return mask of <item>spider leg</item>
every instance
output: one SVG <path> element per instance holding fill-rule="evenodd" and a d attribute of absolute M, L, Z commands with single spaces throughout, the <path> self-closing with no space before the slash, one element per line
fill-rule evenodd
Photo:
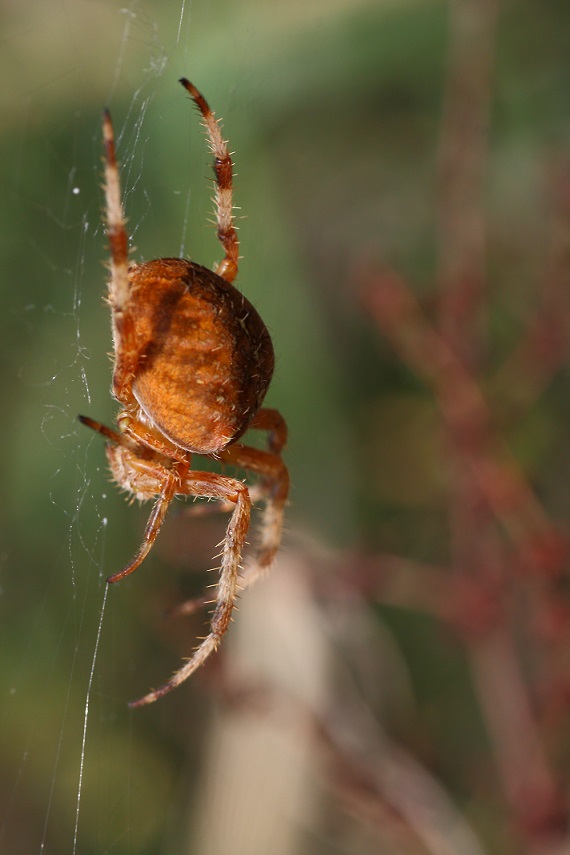
<path fill-rule="evenodd" d="M 232 200 L 233 188 L 233 163 L 225 142 L 222 137 L 219 124 L 206 100 L 193 84 L 184 77 L 179 81 L 191 96 L 202 116 L 212 152 L 214 156 L 214 171 L 216 179 L 215 194 L 214 198 L 216 209 L 217 235 L 225 251 L 225 257 L 217 266 L 215 272 L 229 282 L 233 282 L 238 272 L 238 259 L 239 243 L 233 220 L 233 204 Z"/>
<path fill-rule="evenodd" d="M 137 700 L 130 703 L 130 707 L 137 707 L 152 703 L 175 688 L 188 678 L 217 648 L 229 625 L 238 587 L 239 564 L 249 525 L 251 504 L 248 489 L 242 482 L 213 473 L 190 472 L 178 491 L 185 494 L 224 499 L 233 502 L 235 506 L 226 531 L 223 547 L 219 579 L 209 633 L 201 642 L 190 659 L 163 685 Z"/>
<path fill-rule="evenodd" d="M 154 543 L 163 523 L 168 509 L 177 491 L 178 481 L 175 475 L 170 474 L 165 482 L 152 510 L 146 526 L 141 547 L 132 560 L 126 567 L 107 578 L 107 583 L 112 584 L 121 580 L 136 570 L 142 563 L 149 553 L 151 548 Z"/>
<path fill-rule="evenodd" d="M 251 429 L 267 431 L 270 455 L 255 454 L 241 464 L 263 475 L 261 486 L 265 493 L 266 504 L 261 523 L 261 543 L 256 564 L 247 575 L 244 580 L 247 587 L 268 569 L 274 558 L 281 541 L 284 511 L 288 496 L 290 484 L 289 472 L 279 456 L 287 441 L 288 430 L 285 420 L 276 409 L 261 408 L 252 421 Z M 248 449 L 246 453 L 250 454 L 252 450 Z M 239 456 L 243 459 L 243 452 Z"/>
<path fill-rule="evenodd" d="M 270 451 L 276 454 L 280 454 L 287 441 L 287 425 L 284 419 L 278 410 L 270 408 L 261 408 L 257 413 L 249 427 L 252 429 L 268 431 L 268 444 Z"/>
<path fill-rule="evenodd" d="M 186 508 L 184 512 L 184 516 L 195 518 L 196 517 L 205 517 L 217 514 L 230 513 L 234 508 L 234 503 L 228 500 L 221 499 L 199 504 Z M 266 492 L 262 485 L 257 484 L 249 486 L 250 500 L 252 505 L 264 499 Z"/>
<path fill-rule="evenodd" d="M 166 611 L 169 618 L 178 618 L 192 615 L 209 605 L 211 602 L 211 595 L 203 595 L 180 602 Z M 215 514 L 226 513 L 233 511 L 235 504 L 228 500 L 217 500 L 185 509 L 185 516 L 194 517 L 203 517 Z M 265 498 L 266 492 L 260 484 L 249 486 L 250 503 L 253 505 Z"/>
<path fill-rule="evenodd" d="M 287 502 L 290 484 L 288 470 L 278 454 L 236 444 L 223 451 L 220 456 L 221 460 L 261 475 L 261 485 L 264 491 L 265 506 L 262 512 L 259 530 L 259 542 L 255 560 L 240 579 L 242 589 L 250 586 L 270 568 L 281 542 L 285 507 Z"/>
<path fill-rule="evenodd" d="M 283 524 L 284 509 L 286 504 L 289 486 L 289 479 L 287 471 L 279 459 L 275 461 L 274 455 L 279 455 L 287 440 L 287 428 L 285 420 L 277 410 L 263 407 L 257 413 L 250 427 L 254 429 L 268 431 L 268 446 L 273 454 L 270 458 L 256 456 L 254 460 L 249 454 L 255 449 L 247 449 L 248 459 L 244 463 L 241 452 L 237 452 L 241 462 L 236 461 L 236 453 L 231 449 L 222 454 L 222 459 L 261 473 L 264 477 L 261 482 L 249 487 L 250 500 L 253 505 L 262 500 L 266 503 L 260 527 L 262 533 L 259 553 L 256 561 L 241 578 L 240 582 L 242 589 L 248 587 L 268 569 L 272 562 L 279 546 Z M 181 602 L 168 611 L 169 616 L 176 618 L 194 614 L 209 603 L 208 596 L 200 596 Z M 188 515 L 199 516 L 215 513 L 227 512 L 233 508 L 233 503 L 221 501 L 188 509 Z M 280 484 L 276 491 L 274 486 L 276 481 Z M 241 450 L 244 446 L 236 446 Z"/>
<path fill-rule="evenodd" d="M 110 252 L 110 276 L 108 288 L 108 300 L 111 307 L 115 356 L 115 367 L 113 375 L 113 393 L 117 400 L 128 403 L 130 399 L 130 382 L 136 371 L 138 360 L 138 352 L 136 344 L 134 318 L 130 310 L 131 284 L 129 275 L 128 238 L 122 201 L 113 125 L 110 112 L 106 109 L 103 114 L 103 139 L 105 151 L 104 181 L 105 197 L 105 216 Z"/>
<path fill-rule="evenodd" d="M 113 310 L 119 313 L 123 311 L 128 302 L 130 295 L 130 283 L 128 273 L 128 237 L 125 226 L 125 221 L 121 198 L 121 192 L 112 119 L 109 111 L 105 110 L 103 114 L 103 139 L 105 150 L 105 189 L 107 230 L 111 253 L 111 261 L 110 265 L 111 275 L 110 292 L 109 296 Z"/>
<path fill-rule="evenodd" d="M 180 466 L 172 470 L 167 469 L 157 461 L 148 448 L 144 449 L 126 434 L 118 432 L 88 417 L 79 415 L 79 419 L 81 423 L 100 433 L 114 446 L 118 446 L 124 449 L 126 454 L 130 456 L 132 471 L 129 489 L 143 499 L 149 499 L 159 493 L 145 528 L 142 545 L 130 563 L 120 571 L 108 577 L 107 583 L 111 584 L 121 580 L 136 570 L 147 556 L 159 532 L 167 512 L 180 484 Z M 188 469 L 186 463 L 184 470 Z M 146 455 L 141 455 L 144 450 Z M 117 452 L 113 452 L 113 458 Z"/>
<path fill-rule="evenodd" d="M 78 415 L 78 420 L 83 424 L 103 435 L 106 439 L 117 444 L 125 442 L 125 436 L 97 421 L 87 416 Z"/>

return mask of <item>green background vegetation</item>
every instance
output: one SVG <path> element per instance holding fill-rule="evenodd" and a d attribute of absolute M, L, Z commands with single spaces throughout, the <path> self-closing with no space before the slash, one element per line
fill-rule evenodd
<path fill-rule="evenodd" d="M 100 110 L 107 103 L 114 114 L 134 259 L 184 254 L 208 266 L 220 255 L 209 217 L 208 157 L 197 120 L 176 80 L 184 73 L 201 88 L 222 121 L 236 160 L 236 188 L 242 255 L 239 284 L 264 317 L 276 343 L 277 373 L 267 401 L 287 415 L 292 436 L 287 454 L 293 483 L 285 550 L 302 551 L 307 541 L 327 551 L 331 574 L 343 555 L 390 553 L 438 565 L 449 559 L 445 466 L 441 454 L 442 430 L 433 399 L 380 336 L 362 303 L 358 272 L 365 263 L 394 267 L 429 301 L 435 278 L 436 171 L 447 41 L 447 4 L 438 0 L 303 2 L 199 0 L 186 4 L 179 37 L 180 4 L 147 0 L 124 9 L 119 1 L 33 4 L 27 1 L 2 9 L 1 254 L 2 446 L 0 452 L 0 851 L 71 851 L 85 700 L 106 576 L 122 566 L 139 543 L 148 509 L 128 506 L 108 480 L 102 443 L 75 422 L 78 412 L 111 424 L 109 317 L 104 302 L 106 244 L 102 226 Z M 194 642 L 188 625 L 164 631 L 159 614 L 185 593 L 199 589 L 221 531 L 218 521 L 191 522 L 175 511 L 143 571 L 109 593 L 91 701 L 78 851 L 84 853 L 202 852 L 184 823 L 181 792 L 199 792 L 202 753 L 220 703 L 199 678 L 150 711 L 129 713 L 125 703 L 165 677 Z M 570 152 L 568 111 L 570 7 L 563 2 L 504 2 L 499 26 L 486 195 L 490 236 L 490 370 L 507 354 L 538 301 L 549 243 L 549 170 Z M 492 794 L 477 798 L 470 770 L 489 746 L 463 657 L 434 620 L 380 603 L 366 610 L 381 630 L 392 635 L 414 696 L 414 715 L 388 711 L 384 724 L 429 766 L 495 853 L 512 851 Z M 570 487 L 568 377 L 563 373 L 508 438 L 553 517 L 565 521 Z M 297 851 L 315 853 L 372 851 L 347 835 L 336 835 L 325 818 Z M 390 683 L 369 645 L 370 672 L 389 698 Z M 492 763 L 478 772 L 492 782 Z"/>

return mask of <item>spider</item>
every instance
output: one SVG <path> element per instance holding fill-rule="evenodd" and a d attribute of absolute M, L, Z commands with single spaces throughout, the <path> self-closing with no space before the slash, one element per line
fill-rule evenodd
<path fill-rule="evenodd" d="M 184 258 L 164 258 L 130 264 L 112 120 L 108 109 L 103 114 L 105 219 L 111 254 L 107 299 L 111 310 L 114 347 L 113 396 L 121 404 L 116 431 L 84 415 L 79 421 L 106 437 L 106 452 L 113 479 L 121 488 L 140 501 L 155 499 L 139 550 L 128 565 L 107 579 L 114 584 L 136 570 L 148 555 L 175 495 L 215 499 L 221 509 L 232 512 L 222 546 L 219 576 L 209 630 L 189 658 L 165 684 L 129 704 L 134 707 L 150 704 L 185 681 L 217 648 L 228 627 L 237 593 L 269 569 L 280 544 L 284 510 L 288 495 L 289 475 L 280 455 L 288 434 L 285 421 L 276 410 L 261 407 L 273 374 L 274 356 L 270 335 L 256 310 L 232 284 L 238 272 L 238 240 L 232 214 L 233 164 L 218 123 L 205 98 L 186 78 L 179 80 L 199 110 L 214 158 L 216 233 L 226 255 L 213 271 Z M 263 499 L 257 560 L 240 576 L 240 561 L 250 523 L 252 499 Z M 257 483 L 251 487 L 235 477 L 192 469 L 192 454 L 208 456 L 257 475 Z M 268 433 L 267 450 L 260 450 L 238 442 L 249 427 Z M 204 597 L 179 608 L 184 613 L 208 602 Z"/>

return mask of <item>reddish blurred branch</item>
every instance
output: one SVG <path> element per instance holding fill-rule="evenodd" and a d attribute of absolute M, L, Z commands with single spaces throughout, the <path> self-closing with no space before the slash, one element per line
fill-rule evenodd
<path fill-rule="evenodd" d="M 458 855 L 484 852 L 485 816 L 486 811 L 499 843 L 488 850 L 530 855 L 559 855 L 568 849 L 569 817 L 564 766 L 570 706 L 570 605 L 567 574 L 569 540 L 508 443 L 513 420 L 532 406 L 560 367 L 570 347 L 570 178 L 554 179 L 557 189 L 547 270 L 539 285 L 535 317 L 528 318 L 520 339 L 500 368 L 491 370 L 491 300 L 501 283 L 488 282 L 485 186 L 499 0 L 450 0 L 449 53 L 440 138 L 436 236 L 436 299 L 427 311 L 416 297 L 412 286 L 392 270 L 375 269 L 358 275 L 361 299 L 372 321 L 411 372 L 425 384 L 439 410 L 444 439 L 438 462 L 438 484 L 427 500 L 439 527 L 443 504 L 449 541 L 425 563 L 411 556 L 396 556 L 393 541 L 385 554 L 371 554 L 355 549 L 342 555 L 305 540 L 297 579 L 307 590 L 288 601 L 281 589 L 256 612 L 267 621 L 251 643 L 264 662 L 267 639 L 278 624 L 270 604 L 280 604 L 284 629 L 274 664 L 256 681 L 225 684 L 229 710 L 241 716 L 257 712 L 265 727 L 272 715 L 291 726 L 287 755 L 307 737 L 310 748 L 320 748 L 328 783 L 350 811 L 378 832 L 389 851 Z M 405 673 L 404 660 L 368 613 L 371 601 L 396 606 L 395 626 L 405 609 L 429 616 L 428 633 L 438 626 L 461 647 L 487 740 L 478 733 L 455 764 L 464 778 L 450 796 L 439 783 L 449 759 L 438 754 L 437 734 L 415 703 L 414 668 Z M 313 703 L 302 698 L 299 678 L 314 656 L 319 665 L 306 681 L 312 693 L 325 672 L 336 682 Z M 370 649 L 381 652 L 402 681 L 375 680 L 378 662 L 367 659 Z M 383 731 L 383 704 L 405 720 L 394 724 L 395 737 Z M 298 660 L 286 667 L 283 639 L 300 647 Z M 252 750 L 261 755 L 257 721 L 250 732 Z M 256 779 L 251 808 L 256 819 L 259 811 L 259 787 Z M 252 761 L 240 738 L 236 743 L 248 770 Z M 445 750 L 461 754 L 462 743 L 445 742 Z M 228 757 L 220 763 L 220 781 L 228 778 Z M 274 685 L 282 667 L 287 689 Z M 188 614 L 204 601 L 196 601 L 177 612 Z M 305 639 L 315 633 L 317 656 Z M 396 741 L 408 739 L 413 748 L 400 749 Z M 288 585 L 295 579 L 289 552 Z M 473 731 L 457 727 L 468 743 Z M 454 803 L 461 792 L 467 810 Z M 241 632 L 253 623 L 240 620 Z M 341 624 L 352 628 L 344 637 Z"/>
<path fill-rule="evenodd" d="M 446 605 L 440 604 L 440 614 L 454 623 L 468 656 L 481 711 L 485 719 L 510 819 L 524 852 L 538 854 L 564 840 L 569 826 L 561 778 L 546 750 L 543 734 L 549 706 L 540 703 L 539 683 L 546 673 L 552 682 L 560 681 L 559 697 L 568 697 L 565 674 L 553 675 L 551 667 L 539 673 L 557 646 L 570 641 L 568 610 L 560 609 L 558 587 L 568 556 L 567 538 L 547 515 L 501 431 L 508 405 L 503 400 L 513 388 L 515 410 L 530 406 L 547 385 L 569 350 L 570 310 L 567 285 L 570 268 L 570 195 L 566 181 L 556 209 L 550 261 L 541 305 L 519 344 L 491 382 L 489 394 L 484 391 L 487 304 L 485 216 L 483 202 L 497 9 L 497 0 L 454 0 L 450 4 L 450 47 L 441 141 L 438 231 L 438 276 L 440 295 L 437 317 L 432 325 L 403 279 L 393 272 L 376 272 L 365 277 L 362 296 L 377 325 L 409 368 L 429 386 L 439 406 L 446 429 L 446 468 L 448 475 L 451 566 Z M 502 401 L 496 404 L 499 389 Z"/>
<path fill-rule="evenodd" d="M 445 338 L 467 366 L 474 367 L 479 360 L 485 295 L 485 218 L 482 205 L 483 181 L 485 175 L 488 125 L 493 88 L 492 81 L 498 0 L 479 0 L 475 3 L 462 0 L 451 0 L 449 7 L 448 69 L 444 99 L 440 147 L 440 184 L 438 218 L 438 274 L 441 290 L 440 324 Z"/>
<path fill-rule="evenodd" d="M 410 368 L 431 386 L 447 424 L 449 438 L 458 459 L 457 477 L 468 481 L 469 503 L 480 507 L 482 498 L 508 532 L 526 564 L 546 558 L 552 553 L 543 546 L 560 543 L 560 538 L 530 488 L 508 446 L 494 426 L 491 412 L 474 376 L 441 337 L 428 323 L 415 299 L 403 281 L 392 274 L 370 277 L 363 298 L 381 329 Z M 542 565 L 538 571 L 559 569 Z"/>
<path fill-rule="evenodd" d="M 520 341 L 492 379 L 491 391 L 503 420 L 510 421 L 522 414 L 534 404 L 569 355 L 570 341 L 570 292 L 568 285 L 570 266 L 570 166 L 556 162 L 549 175 L 549 196 L 553 201 L 553 213 L 550 223 L 551 238 L 546 273 L 538 290 L 539 306 L 534 316 L 530 318 Z"/>

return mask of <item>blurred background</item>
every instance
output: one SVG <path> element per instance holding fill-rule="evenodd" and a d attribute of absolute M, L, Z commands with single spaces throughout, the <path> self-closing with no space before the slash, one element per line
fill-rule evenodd
<path fill-rule="evenodd" d="M 0 852 L 292 855 L 347 853 L 555 853 L 568 851 L 570 647 L 566 522 L 570 493 L 568 341 L 570 248 L 570 123 L 568 118 L 570 6 L 555 0 L 374 0 L 237 0 L 4 2 L 0 6 L 3 40 L 1 80 L 2 411 L 0 556 Z M 166 680 L 204 631 L 204 615 L 169 621 L 164 612 L 213 581 L 206 573 L 226 525 L 225 517 L 190 518 L 177 501 L 144 568 L 105 594 L 105 577 L 123 566 L 138 547 L 150 508 L 129 506 L 108 477 L 102 440 L 77 424 L 78 412 L 112 425 L 110 322 L 104 302 L 106 242 L 102 224 L 100 109 L 113 110 L 133 259 L 184 255 L 210 267 L 221 254 L 211 225 L 210 159 L 196 115 L 176 80 L 192 78 L 221 118 L 234 155 L 242 259 L 238 284 L 262 314 L 274 338 L 278 369 L 267 399 L 289 422 L 292 489 L 283 548 L 272 574 L 245 594 L 220 653 L 184 686 L 151 707 L 130 711 L 126 703 Z"/>

